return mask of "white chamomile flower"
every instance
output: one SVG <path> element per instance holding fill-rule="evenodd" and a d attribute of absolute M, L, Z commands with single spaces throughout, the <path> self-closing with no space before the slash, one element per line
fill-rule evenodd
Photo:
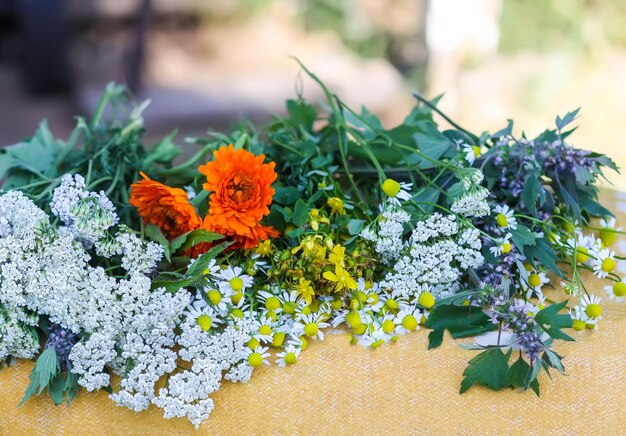
<path fill-rule="evenodd" d="M 273 339 L 275 331 L 276 322 L 271 317 L 267 315 L 263 315 L 258 320 L 254 321 L 254 329 L 252 333 L 254 338 L 263 343 L 271 343 Z"/>
<path fill-rule="evenodd" d="M 600 319 L 602 314 L 601 300 L 598 296 L 584 294 L 580 302 L 580 306 L 587 316 L 592 319 Z"/>
<path fill-rule="evenodd" d="M 399 333 L 404 334 L 415 330 L 419 330 L 419 323 L 422 317 L 422 313 L 419 309 L 406 306 L 396 315 L 395 322 L 397 325 L 396 329 Z"/>
<path fill-rule="evenodd" d="M 626 276 L 619 281 L 613 284 L 614 285 L 605 286 L 604 289 L 608 296 L 611 300 L 615 299 L 618 302 L 622 302 L 626 294 Z"/>
<path fill-rule="evenodd" d="M 230 301 L 228 297 L 218 290 L 210 288 L 206 288 L 203 292 L 205 293 L 206 297 L 210 302 L 210 303 L 220 314 L 225 315 L 228 310 L 228 304 Z"/>
<path fill-rule="evenodd" d="M 299 307 L 305 303 L 303 298 L 299 295 L 297 291 L 293 290 L 282 290 L 278 295 L 282 305 L 282 309 L 285 314 L 290 315 L 294 315 Z"/>
<path fill-rule="evenodd" d="M 218 265 L 217 264 L 215 259 L 211 259 L 203 272 L 204 275 L 209 276 L 218 276 L 218 275 L 221 270 L 220 266 Z M 195 261 L 196 263 L 197 259 L 191 259 L 189 265 L 190 267 Z"/>
<path fill-rule="evenodd" d="M 399 206 L 401 203 L 401 201 L 408 201 L 411 197 L 410 190 L 412 187 L 412 183 L 398 182 L 393 179 L 386 179 L 382 184 L 382 189 L 384 193 L 388 196 L 388 202 Z"/>
<path fill-rule="evenodd" d="M 505 233 L 507 234 L 502 238 L 496 239 L 495 246 L 490 247 L 490 252 L 495 256 L 499 256 L 502 254 L 508 254 L 511 250 L 512 246 L 510 240 L 513 234 L 509 233 Z"/>
<path fill-rule="evenodd" d="M 386 314 L 389 313 L 395 313 L 403 307 L 409 304 L 404 297 L 394 297 L 390 294 L 386 292 L 381 292 L 378 297 L 379 297 L 379 302 L 382 303 L 381 311 Z"/>
<path fill-rule="evenodd" d="M 270 363 L 268 359 L 270 357 L 269 348 L 265 347 L 257 346 L 254 350 L 250 349 L 246 349 L 247 354 L 248 352 L 247 360 L 250 366 L 254 368 L 260 367 L 262 364 L 269 365 Z"/>
<path fill-rule="evenodd" d="M 522 287 L 528 291 L 526 297 L 530 298 L 534 292 L 536 295 L 542 295 L 542 287 L 550 282 L 549 278 L 547 276 L 544 272 L 531 272 L 528 276 L 527 281 L 522 281 Z"/>
<path fill-rule="evenodd" d="M 326 328 L 330 325 L 328 323 L 320 321 L 318 317 L 311 314 L 307 315 L 299 315 L 297 320 L 293 326 L 293 332 L 299 336 L 303 334 L 310 338 L 316 338 L 320 340 L 324 340 L 324 334 L 322 329 Z"/>
<path fill-rule="evenodd" d="M 250 276 L 244 273 L 242 267 L 235 267 L 229 266 L 225 269 L 220 271 L 216 276 L 220 279 L 218 283 L 219 288 L 222 293 L 231 295 L 235 293 L 242 292 L 253 285 L 253 278 Z"/>
<path fill-rule="evenodd" d="M 192 303 L 187 306 L 183 313 L 188 318 L 194 319 L 203 331 L 207 331 L 219 324 L 223 322 L 219 313 L 205 302 L 203 298 L 198 296 Z"/>
<path fill-rule="evenodd" d="M 600 226 L 599 237 L 602 242 L 605 246 L 609 246 L 613 244 L 617 240 L 618 232 L 622 231 L 622 227 L 616 227 L 616 220 L 613 216 L 609 218 L 600 220 Z"/>
<path fill-rule="evenodd" d="M 607 248 L 599 250 L 595 252 L 595 259 L 593 259 L 593 263 L 594 275 L 600 278 L 605 278 L 616 268 L 615 252 Z"/>
<path fill-rule="evenodd" d="M 283 310 L 282 308 L 282 304 L 281 300 L 278 295 L 271 292 L 265 291 L 260 291 L 257 293 L 258 301 L 264 305 L 265 309 L 272 312 L 279 313 Z M 280 291 L 277 288 L 276 291 Z"/>
<path fill-rule="evenodd" d="M 381 325 L 377 325 L 373 324 L 367 329 L 366 333 L 359 338 L 358 344 L 365 347 L 369 347 L 375 349 L 379 347 L 385 343 L 390 341 L 393 335 L 385 332 Z"/>
<path fill-rule="evenodd" d="M 499 205 L 494 208 L 494 212 L 496 213 L 496 222 L 498 226 L 505 229 L 509 229 L 513 230 L 517 229 L 517 222 L 514 216 L 514 211 L 506 205 Z"/>
<path fill-rule="evenodd" d="M 465 155 L 465 159 L 468 163 L 473 164 L 476 159 L 477 158 L 481 155 L 481 151 L 480 147 L 476 145 L 472 145 L 462 142 L 458 144 L 462 146 L 462 150 Z"/>
<path fill-rule="evenodd" d="M 577 331 L 582 331 L 587 328 L 592 329 L 597 329 L 597 320 L 590 318 L 580 306 L 576 306 L 573 311 L 570 309 L 569 313 L 572 319 L 572 328 Z"/>
<path fill-rule="evenodd" d="M 276 364 L 280 367 L 284 367 L 288 365 L 292 365 L 296 363 L 302 349 L 297 343 L 291 342 L 286 346 L 284 350 L 276 355 L 278 359 L 276 360 Z"/>
<path fill-rule="evenodd" d="M 250 309 L 250 304 L 243 302 L 246 300 L 242 299 L 237 306 L 232 306 L 226 318 L 227 323 L 232 326 L 237 326 L 243 323 L 249 324 L 253 324 L 254 320 L 252 317 L 253 313 Z"/>

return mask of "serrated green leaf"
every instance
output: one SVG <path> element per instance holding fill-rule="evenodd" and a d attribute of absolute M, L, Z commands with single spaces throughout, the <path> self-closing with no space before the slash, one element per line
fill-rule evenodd
<path fill-rule="evenodd" d="M 562 363 L 562 357 L 555 352 L 547 348 L 546 348 L 542 356 L 542 360 L 546 363 L 547 366 L 554 368 L 562 374 L 565 372 L 564 367 Z"/>
<path fill-rule="evenodd" d="M 535 244 L 536 235 L 532 232 L 526 227 L 522 225 L 518 224 L 517 228 L 511 231 L 512 236 L 512 240 L 516 247 L 520 248 L 523 246 L 529 246 Z"/>
<path fill-rule="evenodd" d="M 500 348 L 495 348 L 483 352 L 469 361 L 469 365 L 465 370 L 463 374 L 464 378 L 461 384 L 460 393 L 464 393 L 475 384 L 480 384 L 495 390 L 500 390 L 505 384 L 505 378 L 509 369 L 508 362 L 511 353 L 511 349 L 505 355 Z"/>
<path fill-rule="evenodd" d="M 198 277 L 203 274 L 205 269 L 207 269 L 209 262 L 223 252 L 228 247 L 234 243 L 232 242 L 225 242 L 213 247 L 205 253 L 201 255 L 192 263 L 187 272 L 187 276 L 192 277 Z"/>
<path fill-rule="evenodd" d="M 454 338 L 458 338 L 472 336 L 484 332 L 494 330 L 496 327 L 482 311 L 477 308 L 470 306 L 461 306 L 449 304 L 437 304 L 427 319 L 425 326 L 435 331 L 441 331 L 448 330 Z M 434 341 L 429 343 L 429 349 L 439 346 L 441 342 Z M 438 333 L 432 336 L 432 339 L 438 339 L 441 337 Z"/>
<path fill-rule="evenodd" d="M 294 204 L 297 200 L 301 198 L 301 192 L 297 188 L 293 187 L 277 187 L 274 194 L 273 201 L 277 203 L 285 206 Z"/>
<path fill-rule="evenodd" d="M 208 243 L 223 239 L 223 235 L 218 234 L 204 229 L 198 229 L 189 233 L 183 242 L 178 249 L 178 251 L 184 251 L 202 243 Z"/>
<path fill-rule="evenodd" d="M 521 388 L 521 390 L 526 390 L 525 384 L 531 370 L 531 366 L 520 356 L 508 370 L 504 380 L 504 386 L 509 386 L 517 388 Z M 530 386 L 538 397 L 540 395 L 538 379 L 531 380 Z"/>
<path fill-rule="evenodd" d="M 574 341 L 574 339 L 560 330 L 563 328 L 572 328 L 572 317 L 568 314 L 559 314 L 559 312 L 566 306 L 568 301 L 565 300 L 561 302 L 549 305 L 537 313 L 534 318 L 536 323 L 549 335 L 554 339 L 558 339 L 568 341 Z"/>
<path fill-rule="evenodd" d="M 41 354 L 37 360 L 33 369 L 30 375 L 30 382 L 25 392 L 24 396 L 20 402 L 18 407 L 25 403 L 28 399 L 34 395 L 39 395 L 49 386 L 51 382 L 60 370 L 60 365 L 54 347 L 47 347 Z"/>

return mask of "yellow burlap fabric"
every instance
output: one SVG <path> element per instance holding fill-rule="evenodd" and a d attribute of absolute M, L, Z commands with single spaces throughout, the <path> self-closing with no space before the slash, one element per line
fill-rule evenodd
<path fill-rule="evenodd" d="M 118 435 L 197 434 L 548 434 L 566 434 L 605 435 L 626 433 L 626 358 L 624 332 L 626 325 L 626 303 L 610 302 L 605 296 L 600 281 L 591 281 L 594 294 L 602 296 L 604 312 L 599 331 L 572 332 L 578 342 L 557 344 L 556 350 L 565 356 L 567 376 L 555 375 L 553 381 L 541 374 L 541 399 L 530 392 L 520 394 L 513 390 L 494 392 L 477 386 L 461 396 L 458 392 L 462 372 L 475 352 L 463 350 L 447 336 L 441 348 L 427 351 L 427 330 L 405 335 L 396 345 L 382 347 L 373 351 L 350 345 L 346 334 L 328 335 L 324 342 L 313 342 L 295 366 L 283 369 L 274 366 L 256 371 L 247 385 L 225 383 L 220 391 L 213 395 L 216 407 L 209 420 L 197 431 L 184 419 L 164 420 L 156 407 L 138 414 L 114 405 L 104 392 L 90 394 L 83 391 L 69 409 L 64 405 L 55 407 L 49 398 L 34 398 L 18 409 L 17 405 L 27 385 L 32 364 L 22 360 L 14 367 L 0 371 L 0 435 L 38 434 L 42 435 L 105 434 Z M 626 197 L 605 191 L 602 197 L 619 212 L 618 222 L 626 222 Z M 618 242 L 618 252 L 626 252 Z"/>

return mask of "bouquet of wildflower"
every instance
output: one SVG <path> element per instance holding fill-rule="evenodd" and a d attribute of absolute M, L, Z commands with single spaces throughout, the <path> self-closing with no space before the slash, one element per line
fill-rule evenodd
<path fill-rule="evenodd" d="M 142 106 L 128 106 L 122 86 L 109 84 L 92 119 L 78 118 L 76 129 L 66 142 L 55 138 L 43 122 L 32 139 L 3 149 L 0 158 L 4 192 L 0 196 L 0 360 L 37 359 L 23 401 L 46 390 L 56 404 L 76 397 L 79 388 L 107 390 L 115 403 L 139 412 L 153 404 L 163 409 L 165 418 L 186 417 L 197 427 L 215 407 L 211 395 L 225 381 L 247 383 L 254 369 L 272 362 L 282 367 L 296 364 L 310 340 L 322 340 L 329 327 L 345 329 L 354 344 L 375 349 L 421 327 L 429 330 L 429 348 L 441 345 L 446 329 L 455 338 L 477 336 L 476 343 L 462 346 L 480 351 L 465 370 L 461 393 L 478 383 L 496 390 L 509 387 L 539 391 L 538 373 L 553 368 L 563 373 L 562 357 L 553 350 L 554 340 L 574 340 L 564 329 L 596 329 L 603 313 L 599 297 L 588 294 L 581 272 L 588 271 L 607 284 L 608 297 L 621 300 L 626 293 L 626 281 L 616 274 L 617 255 L 610 247 L 619 232 L 609 211 L 599 204 L 596 183 L 605 168 L 617 169 L 609 158 L 567 145 L 576 111 L 556 120 L 556 127 L 531 140 L 514 136 L 512 123 L 498 133 L 476 135 L 452 122 L 435 105 L 416 94 L 418 103 L 401 125 L 388 129 L 365 108 L 357 112 L 346 105 L 303 66 L 327 96 L 323 112 L 300 97 L 287 101 L 287 115 L 259 128 L 243 122 L 229 134 L 210 133 L 207 137 L 187 139 L 199 151 L 185 162 L 173 164 L 180 152 L 172 133 L 150 148 L 142 146 Z M 454 128 L 442 131 L 434 121 L 436 113 L 447 119 Z"/>

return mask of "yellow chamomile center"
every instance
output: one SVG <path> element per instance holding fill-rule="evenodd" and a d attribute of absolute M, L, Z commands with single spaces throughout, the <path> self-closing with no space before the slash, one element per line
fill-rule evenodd
<path fill-rule="evenodd" d="M 375 341 L 369 346 L 373 349 L 375 349 L 379 347 L 384 344 L 384 341 L 381 339 Z"/>
<path fill-rule="evenodd" d="M 253 367 L 257 367 L 261 366 L 263 362 L 263 358 L 261 354 L 254 352 L 249 355 L 248 360 L 249 364 Z"/>
<path fill-rule="evenodd" d="M 612 245 L 616 240 L 617 238 L 617 233 L 613 231 L 610 229 L 604 228 L 606 229 L 601 229 L 599 233 L 599 236 L 601 240 L 604 244 L 606 246 Z"/>
<path fill-rule="evenodd" d="M 282 346 L 284 342 L 286 336 L 286 332 L 276 332 L 273 337 L 272 344 L 273 346 L 278 347 Z"/>
<path fill-rule="evenodd" d="M 505 242 L 504 244 L 503 242 L 501 249 L 502 253 L 506 254 L 510 252 L 511 250 L 511 244 L 507 242 Z"/>
<path fill-rule="evenodd" d="M 243 310 L 236 308 L 230 312 L 231 317 L 238 318 L 243 318 L 244 316 Z"/>
<path fill-rule="evenodd" d="M 626 283 L 620 282 L 618 282 L 613 285 L 613 292 L 616 297 L 622 297 L 626 295 Z"/>
<path fill-rule="evenodd" d="M 584 247 L 580 246 L 576 248 L 576 261 L 581 264 L 586 262 L 589 258 L 588 251 L 586 247 Z"/>
<path fill-rule="evenodd" d="M 577 331 L 581 331 L 585 329 L 586 328 L 586 324 L 585 322 L 581 320 L 575 319 L 572 323 L 572 328 Z"/>
<path fill-rule="evenodd" d="M 285 313 L 291 315 L 295 313 L 297 307 L 295 303 L 289 301 L 284 303 L 283 309 Z"/>
<path fill-rule="evenodd" d="M 276 297 L 268 297 L 265 303 L 265 307 L 269 310 L 274 311 L 278 309 L 281 305 L 280 300 Z"/>
<path fill-rule="evenodd" d="M 600 305 L 598 304 L 589 304 L 585 309 L 585 313 L 591 318 L 595 318 L 599 317 L 602 313 L 602 309 Z"/>
<path fill-rule="evenodd" d="M 385 320 L 382 325 L 382 328 L 385 333 L 389 334 L 393 332 L 395 328 L 395 325 L 391 320 L 387 319 L 389 320 Z"/>
<path fill-rule="evenodd" d="M 361 318 L 359 313 L 357 312 L 351 312 L 346 315 L 346 322 L 353 328 L 356 326 L 361 324 Z"/>
<path fill-rule="evenodd" d="M 399 307 L 397 301 L 393 299 L 388 299 L 385 303 L 385 305 L 388 309 L 393 310 L 397 310 Z"/>
<path fill-rule="evenodd" d="M 304 331 L 307 336 L 311 337 L 315 336 L 318 332 L 319 329 L 317 323 L 313 322 L 306 324 Z"/>
<path fill-rule="evenodd" d="M 606 272 L 610 272 L 614 270 L 616 266 L 616 263 L 614 259 L 610 258 L 607 258 L 602 261 L 601 266 L 602 271 Z"/>
<path fill-rule="evenodd" d="M 400 184 L 396 181 L 392 179 L 386 179 L 382 184 L 382 189 L 385 194 L 392 198 L 393 198 L 399 193 L 401 188 Z"/>
<path fill-rule="evenodd" d="M 254 349 L 260 345 L 259 341 L 255 338 L 251 338 L 247 343 L 247 345 L 250 349 Z"/>
<path fill-rule="evenodd" d="M 243 283 L 242 279 L 238 277 L 235 277 L 229 280 L 229 284 L 232 290 L 236 292 L 242 291 L 243 287 Z"/>
<path fill-rule="evenodd" d="M 291 364 L 295 364 L 297 360 L 297 357 L 295 353 L 293 352 L 287 352 L 284 358 L 285 363 L 291 365 Z"/>
<path fill-rule="evenodd" d="M 504 227 L 503 228 L 508 226 L 508 222 L 506 217 L 504 214 L 500 213 L 496 215 L 496 222 L 500 227 Z"/>
<path fill-rule="evenodd" d="M 410 330 L 414 330 L 417 328 L 418 322 L 416 318 L 412 315 L 408 315 L 404 317 L 402 321 L 402 325 L 405 329 Z"/>
<path fill-rule="evenodd" d="M 338 299 L 337 299 L 330 301 L 331 307 L 335 310 L 339 310 L 342 308 L 343 304 L 342 300 Z"/>
<path fill-rule="evenodd" d="M 537 274 L 530 274 L 528 281 L 529 281 L 529 285 L 534 288 L 540 286 L 541 284 L 541 279 L 539 275 Z"/>
<path fill-rule="evenodd" d="M 211 327 L 212 323 L 212 319 L 207 315 L 204 314 L 199 316 L 196 320 L 196 322 L 200 327 L 203 331 L 208 331 Z"/>
<path fill-rule="evenodd" d="M 435 303 L 435 300 L 433 296 L 430 292 L 426 291 L 424 291 L 419 295 L 418 299 L 418 303 L 424 307 L 428 309 L 432 307 Z"/>
<path fill-rule="evenodd" d="M 367 328 L 367 325 L 361 323 L 353 327 L 353 332 L 359 335 L 360 335 L 364 334 Z"/>
<path fill-rule="evenodd" d="M 473 151 L 475 156 L 478 157 L 480 156 L 481 152 L 481 150 L 479 146 L 475 145 L 471 146 L 471 147 Z"/>
<path fill-rule="evenodd" d="M 270 326 L 266 325 L 262 325 L 258 330 L 258 333 L 262 335 L 270 335 L 272 332 L 272 330 Z"/>
<path fill-rule="evenodd" d="M 244 295 L 242 291 L 235 293 L 231 296 L 231 302 L 236 305 L 238 304 L 243 297 Z"/>
<path fill-rule="evenodd" d="M 219 291 L 215 290 L 210 290 L 208 293 L 208 297 L 212 304 L 216 305 L 220 303 L 222 299 L 222 297 Z"/>

